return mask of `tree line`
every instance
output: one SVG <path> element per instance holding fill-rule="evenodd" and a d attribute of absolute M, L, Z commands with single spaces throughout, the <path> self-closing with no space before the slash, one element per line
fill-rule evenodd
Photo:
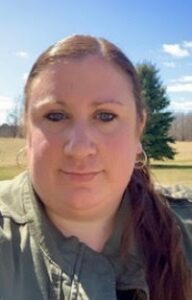
<path fill-rule="evenodd" d="M 182 113 L 178 113 L 174 115 L 174 119 L 172 122 L 170 129 L 170 135 L 173 136 L 176 141 L 192 141 L 192 112 L 186 114 Z"/>

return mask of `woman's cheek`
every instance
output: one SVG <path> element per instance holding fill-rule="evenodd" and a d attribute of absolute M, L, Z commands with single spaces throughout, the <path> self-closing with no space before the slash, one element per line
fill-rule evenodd
<path fill-rule="evenodd" d="M 44 158 L 44 156 L 47 152 L 51 150 L 50 146 L 51 144 L 48 139 L 47 139 L 39 132 L 34 130 L 32 134 L 30 135 L 29 136 L 27 140 L 29 156 L 34 160 L 38 160 L 38 161 Z"/>
<path fill-rule="evenodd" d="M 109 156 L 111 152 L 111 155 L 113 160 L 118 160 L 118 161 L 122 166 L 123 164 L 130 165 L 134 165 L 135 160 L 137 152 L 139 140 L 134 131 L 130 132 L 127 128 L 127 130 L 122 130 L 112 136 L 108 139 L 106 139 L 106 146 L 108 150 Z"/>

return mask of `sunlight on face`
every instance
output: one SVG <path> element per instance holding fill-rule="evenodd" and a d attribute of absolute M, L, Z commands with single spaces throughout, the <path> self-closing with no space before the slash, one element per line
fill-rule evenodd
<path fill-rule="evenodd" d="M 27 130 L 27 136 L 29 171 L 35 189 L 47 208 L 61 215 L 86 217 L 90 215 L 101 214 L 107 211 L 115 211 L 119 204 L 123 193 L 130 179 L 134 166 L 136 154 L 140 151 L 139 128 L 131 82 L 125 73 L 112 64 L 97 56 L 89 56 L 80 60 L 62 60 L 52 65 L 45 67 L 34 81 L 32 85 L 29 102 Z"/>

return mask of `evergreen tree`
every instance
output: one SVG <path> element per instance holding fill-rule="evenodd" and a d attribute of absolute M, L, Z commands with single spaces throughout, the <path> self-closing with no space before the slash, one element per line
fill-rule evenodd
<path fill-rule="evenodd" d="M 142 63 L 137 66 L 137 69 L 141 84 L 142 96 L 145 102 L 147 109 L 148 117 L 142 143 L 145 150 L 149 159 L 152 158 L 158 160 L 163 160 L 166 158 L 173 159 L 176 152 L 171 146 L 170 143 L 174 143 L 174 139 L 169 134 L 169 130 L 172 122 L 174 118 L 171 112 L 167 111 L 167 106 L 168 108 L 170 102 L 168 96 L 167 96 L 165 87 L 163 86 L 158 73 L 159 73 L 158 69 L 151 63 Z"/>

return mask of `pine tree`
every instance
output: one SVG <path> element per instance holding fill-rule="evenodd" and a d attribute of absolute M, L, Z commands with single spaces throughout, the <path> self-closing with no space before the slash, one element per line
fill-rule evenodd
<path fill-rule="evenodd" d="M 142 63 L 137 66 L 137 69 L 140 81 L 141 82 L 142 96 L 146 104 L 148 116 L 147 122 L 144 134 L 142 143 L 145 150 L 149 159 L 152 158 L 158 160 L 163 160 L 166 158 L 173 159 L 176 152 L 171 146 L 170 144 L 175 142 L 173 138 L 169 134 L 169 130 L 172 122 L 174 118 L 171 112 L 167 111 L 167 109 L 170 103 L 168 96 L 167 96 L 165 87 L 163 86 L 159 76 L 159 70 L 153 64 L 149 63 Z"/>

